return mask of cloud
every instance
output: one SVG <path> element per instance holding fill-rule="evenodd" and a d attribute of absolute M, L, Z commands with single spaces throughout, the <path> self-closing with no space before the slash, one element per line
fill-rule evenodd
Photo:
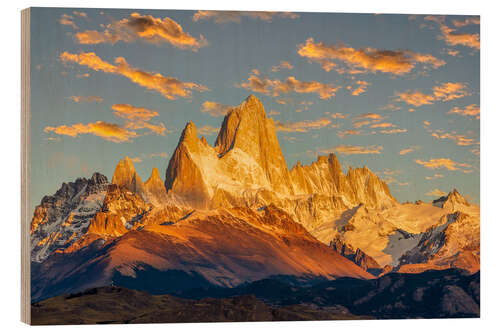
<path fill-rule="evenodd" d="M 221 104 L 216 102 L 210 101 L 205 101 L 202 105 L 200 109 L 202 113 L 207 113 L 213 117 L 218 117 L 225 116 L 229 110 L 230 110 L 234 107 L 233 106 Z"/>
<path fill-rule="evenodd" d="M 406 133 L 407 131 L 407 129 L 405 128 L 401 129 L 397 129 L 383 130 L 380 131 L 381 134 L 391 134 Z"/>
<path fill-rule="evenodd" d="M 337 67 L 333 60 L 338 60 L 344 63 L 347 67 L 349 73 L 365 73 L 369 72 L 374 73 L 378 72 L 389 73 L 396 75 L 401 75 L 410 73 L 418 63 L 425 65 L 429 65 L 434 68 L 439 68 L 447 63 L 429 54 L 421 54 L 406 50 L 381 50 L 373 48 L 367 48 L 355 49 L 342 44 L 334 45 L 328 45 L 322 42 L 315 43 L 313 38 L 308 38 L 305 44 L 298 44 L 298 54 L 301 56 L 317 62 L 327 71 Z"/>
<path fill-rule="evenodd" d="M 415 160 L 416 163 L 422 165 L 427 168 L 432 169 L 447 169 L 453 171 L 460 171 L 465 172 L 468 170 L 465 170 L 471 168 L 471 165 L 466 163 L 459 163 L 447 158 L 439 158 L 437 159 L 431 159 L 427 161 L 420 160 L 420 159 Z"/>
<path fill-rule="evenodd" d="M 431 180 L 440 178 L 444 178 L 444 175 L 440 174 L 435 174 L 432 176 L 426 176 L 425 179 L 427 180 Z"/>
<path fill-rule="evenodd" d="M 141 107 L 136 107 L 129 104 L 115 104 L 111 107 L 114 111 L 114 115 L 115 115 L 121 118 L 126 119 L 133 121 L 148 121 L 153 118 L 159 115 L 157 111 Z"/>
<path fill-rule="evenodd" d="M 355 82 L 359 86 L 350 93 L 354 96 L 357 96 L 365 92 L 368 85 L 370 85 L 370 83 L 366 81 L 359 80 Z"/>
<path fill-rule="evenodd" d="M 309 120 L 294 122 L 289 122 L 283 123 L 279 121 L 275 121 L 276 130 L 280 132 L 296 132 L 305 133 L 311 130 L 317 130 L 328 126 L 331 122 L 331 120 L 327 118 L 321 118 L 316 120 Z"/>
<path fill-rule="evenodd" d="M 332 116 L 331 117 L 335 119 L 345 119 L 349 117 L 350 116 L 349 114 L 335 113 L 330 115 Z"/>
<path fill-rule="evenodd" d="M 415 151 L 415 148 L 409 147 L 411 148 L 407 148 L 400 150 L 399 154 L 401 155 L 405 155 L 411 153 Z"/>
<path fill-rule="evenodd" d="M 439 85 L 433 87 L 433 91 L 432 94 L 425 94 L 418 90 L 402 92 L 395 92 L 395 97 L 396 101 L 401 102 L 418 107 L 419 106 L 432 104 L 436 101 L 442 101 L 444 102 L 452 100 L 461 98 L 465 96 L 470 95 L 465 84 L 457 82 L 446 82 Z"/>
<path fill-rule="evenodd" d="M 140 157 L 134 157 L 130 159 L 132 160 L 131 161 L 135 163 L 140 163 L 144 160 Z"/>
<path fill-rule="evenodd" d="M 88 18 L 87 13 L 78 11 L 73 11 L 73 13 L 76 17 L 77 16 L 84 18 Z"/>
<path fill-rule="evenodd" d="M 82 66 L 86 66 L 95 71 L 100 71 L 107 73 L 124 76 L 134 83 L 147 89 L 157 91 L 166 98 L 170 100 L 178 99 L 178 97 L 187 98 L 191 97 L 192 90 L 204 91 L 209 89 L 202 85 L 190 82 L 183 82 L 176 78 L 172 77 L 166 77 L 159 73 L 147 72 L 130 66 L 124 57 L 119 57 L 115 58 L 115 65 L 109 63 L 104 61 L 93 52 L 88 53 L 72 54 L 64 51 L 60 56 L 61 61 L 65 63 L 76 63 Z"/>
<path fill-rule="evenodd" d="M 80 123 L 68 126 L 67 125 L 63 125 L 55 127 L 48 126 L 44 128 L 45 133 L 52 133 L 69 136 L 74 138 L 82 134 L 92 134 L 100 137 L 106 140 L 111 141 L 116 143 L 129 141 L 129 140 L 138 136 L 136 132 L 128 130 L 116 124 L 100 121 L 94 123 L 84 124 Z"/>
<path fill-rule="evenodd" d="M 478 144 L 480 143 L 475 140 L 476 139 L 470 138 L 465 135 L 458 134 L 454 131 L 450 133 L 442 132 L 441 130 L 437 130 L 431 134 L 431 136 L 437 139 L 448 139 L 453 141 L 459 146 L 468 146 Z"/>
<path fill-rule="evenodd" d="M 470 33 L 458 33 L 455 29 L 445 25 L 445 16 L 426 16 L 424 19 L 427 21 L 431 21 L 436 23 L 439 25 L 441 34 L 437 38 L 443 40 L 449 45 L 455 46 L 460 45 L 468 47 L 479 50 L 480 48 L 480 38 L 478 33 L 468 34 Z M 462 21 L 458 20 L 453 20 L 453 23 L 456 28 L 464 27 L 465 26 L 475 24 L 480 24 L 479 17 L 471 17 L 473 18 L 468 18 Z"/>
<path fill-rule="evenodd" d="M 469 34 L 467 33 L 457 33 L 455 29 L 449 27 L 443 24 L 440 28 L 442 34 L 441 38 L 444 39 L 447 44 L 453 46 L 460 45 L 469 47 L 475 49 L 480 50 L 480 38 L 478 33 Z"/>
<path fill-rule="evenodd" d="M 370 128 L 382 128 L 395 127 L 395 125 L 391 123 L 385 122 L 383 123 L 376 123 L 371 125 Z"/>
<path fill-rule="evenodd" d="M 361 131 L 357 130 L 343 130 L 345 131 L 341 131 L 337 132 L 337 136 L 340 138 L 344 138 L 345 136 L 356 135 L 361 135 Z"/>
<path fill-rule="evenodd" d="M 280 115 L 280 112 L 275 110 L 270 110 L 269 115 L 270 116 L 276 115 Z"/>
<path fill-rule="evenodd" d="M 472 18 L 467 18 L 463 20 L 454 20 L 452 21 L 455 27 L 462 27 L 470 25 L 479 25 L 480 23 L 480 18 L 478 17 L 470 17 Z"/>
<path fill-rule="evenodd" d="M 74 17 L 70 15 L 66 14 L 63 14 L 58 21 L 60 24 L 70 26 L 75 30 L 77 30 L 79 29 L 77 25 L 74 22 Z"/>
<path fill-rule="evenodd" d="M 158 153 L 153 153 L 148 156 L 151 158 L 162 158 L 167 159 L 169 155 L 165 152 L 162 152 Z"/>
<path fill-rule="evenodd" d="M 94 30 L 89 30 L 75 34 L 76 40 L 81 44 L 94 44 L 109 43 L 114 44 L 120 41 L 127 43 L 133 42 L 137 40 L 142 40 L 153 44 L 160 45 L 164 43 L 168 43 L 180 49 L 188 49 L 196 52 L 199 49 L 209 44 L 202 35 L 196 38 L 185 32 L 181 26 L 175 21 L 168 17 L 162 18 L 156 18 L 150 15 L 142 15 L 138 13 L 132 13 L 128 18 L 124 18 L 106 25 L 106 29 L 101 32 Z"/>
<path fill-rule="evenodd" d="M 279 18 L 294 19 L 299 18 L 299 14 L 288 12 L 275 12 L 253 11 L 217 11 L 199 10 L 193 15 L 192 20 L 195 22 L 206 20 L 211 20 L 215 23 L 219 24 L 230 23 L 241 23 L 241 17 L 247 17 L 253 19 L 259 20 L 270 23 L 275 17 Z"/>
<path fill-rule="evenodd" d="M 332 150 L 335 152 L 346 155 L 361 154 L 380 154 L 383 149 L 383 147 L 379 145 L 363 146 L 344 145 L 340 145 L 333 148 L 334 149 L 325 150 L 321 150 L 320 153 L 322 153 L 326 154 L 332 152 Z"/>
<path fill-rule="evenodd" d="M 430 191 L 425 194 L 426 196 L 439 197 L 446 196 L 447 194 L 447 193 L 438 189 L 433 189 L 435 190 Z"/>
<path fill-rule="evenodd" d="M 378 122 L 384 119 L 385 118 L 381 115 L 376 113 L 366 113 L 354 117 L 352 120 L 352 124 L 354 128 L 361 128 Z"/>
<path fill-rule="evenodd" d="M 205 125 L 198 128 L 197 127 L 197 132 L 201 134 L 201 135 L 210 136 L 218 133 L 220 129 L 220 127 L 213 127 L 209 125 Z"/>
<path fill-rule="evenodd" d="M 464 116 L 469 116 L 474 117 L 477 119 L 481 118 L 480 117 L 480 107 L 474 103 L 463 108 L 456 107 L 452 109 L 447 113 L 450 114 L 456 114 Z"/>
<path fill-rule="evenodd" d="M 244 88 L 251 91 L 261 93 L 275 97 L 285 94 L 288 94 L 293 91 L 300 94 L 311 93 L 317 94 L 322 99 L 330 99 L 335 96 L 336 92 L 340 87 L 335 87 L 330 84 L 326 84 L 315 81 L 300 81 L 290 75 L 286 80 L 282 81 L 278 79 L 270 79 L 261 74 L 258 70 L 254 69 L 247 80 L 247 81 L 235 85 L 238 87 Z"/>
<path fill-rule="evenodd" d="M 73 100 L 73 102 L 78 103 L 101 103 L 103 102 L 103 98 L 99 96 L 70 96 L 66 98 Z"/>
<path fill-rule="evenodd" d="M 279 65 L 276 65 L 272 67 L 271 71 L 274 72 L 278 72 L 278 71 L 286 69 L 287 70 L 292 70 L 294 68 L 289 62 L 285 61 L 281 61 Z"/>

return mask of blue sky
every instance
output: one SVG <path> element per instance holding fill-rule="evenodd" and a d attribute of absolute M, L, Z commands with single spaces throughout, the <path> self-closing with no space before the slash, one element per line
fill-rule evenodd
<path fill-rule="evenodd" d="M 321 154 L 336 152 L 344 168 L 366 165 L 388 182 L 392 193 L 399 201 L 430 200 L 455 188 L 475 202 L 479 202 L 479 18 L 470 16 L 380 15 L 365 14 L 213 12 L 147 10 L 49 9 L 34 8 L 32 12 L 31 35 L 31 209 L 45 196 L 54 193 L 62 183 L 100 172 L 111 178 L 117 162 L 126 155 L 134 159 L 137 172 L 146 181 L 153 167 L 158 167 L 162 177 L 185 123 L 192 120 L 213 144 L 226 107 L 238 104 L 251 93 L 261 99 L 267 112 L 277 123 L 278 135 L 283 152 L 290 167 L 298 161 L 307 165 Z"/>

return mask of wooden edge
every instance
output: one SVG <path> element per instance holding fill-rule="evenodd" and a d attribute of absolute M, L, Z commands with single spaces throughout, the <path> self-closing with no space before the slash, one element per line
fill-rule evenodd
<path fill-rule="evenodd" d="M 21 112 L 21 321 L 27 324 L 31 324 L 30 275 L 30 240 L 29 217 L 29 194 L 30 172 L 30 7 L 21 11 Z"/>

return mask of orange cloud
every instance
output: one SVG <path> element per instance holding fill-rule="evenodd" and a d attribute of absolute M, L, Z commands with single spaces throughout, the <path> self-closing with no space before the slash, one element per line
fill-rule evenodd
<path fill-rule="evenodd" d="M 136 107 L 129 104 L 115 104 L 110 107 L 114 110 L 114 114 L 119 117 L 125 119 L 132 120 L 137 121 L 135 120 L 147 121 L 159 115 L 157 111 L 141 107 Z"/>
<path fill-rule="evenodd" d="M 167 17 L 163 19 L 154 17 L 150 15 L 141 15 L 138 13 L 132 13 L 129 17 L 112 23 L 108 24 L 103 32 L 93 30 L 89 30 L 75 34 L 75 37 L 80 44 L 92 44 L 109 43 L 114 44 L 120 41 L 127 43 L 133 42 L 137 40 L 143 40 L 147 42 L 159 45 L 163 43 L 168 43 L 180 49 L 188 49 L 196 51 L 208 44 L 202 34 L 196 38 L 185 32 L 181 26 L 175 21 Z"/>
<path fill-rule="evenodd" d="M 426 176 L 425 179 L 427 180 L 431 180 L 440 178 L 444 178 L 444 175 L 440 174 L 435 174 L 432 176 Z"/>
<path fill-rule="evenodd" d="M 368 85 L 370 85 L 370 83 L 366 81 L 359 80 L 355 83 L 359 85 L 358 86 L 357 88 L 353 90 L 351 94 L 354 96 L 357 96 L 365 92 Z"/>
<path fill-rule="evenodd" d="M 331 122 L 331 120 L 327 118 L 321 118 L 316 120 L 308 120 L 296 122 L 290 122 L 284 123 L 277 121 L 275 123 L 277 131 L 284 132 L 298 132 L 305 133 L 311 130 L 317 130 L 328 126 Z"/>
<path fill-rule="evenodd" d="M 65 63 L 73 62 L 97 71 L 119 75 L 126 77 L 131 81 L 147 89 L 156 91 L 168 99 L 173 100 L 179 97 L 187 98 L 191 96 L 192 90 L 203 91 L 209 90 L 205 86 L 190 82 L 183 82 L 173 77 L 166 77 L 159 73 L 147 72 L 130 66 L 123 57 L 119 57 L 115 58 L 115 65 L 109 63 L 104 61 L 93 52 L 88 53 L 72 54 L 64 51 L 60 56 L 61 61 Z"/>
<path fill-rule="evenodd" d="M 385 130 L 381 130 L 380 133 L 383 134 L 391 134 L 406 133 L 407 131 L 407 129 L 405 128 L 401 129 L 397 129 Z"/>
<path fill-rule="evenodd" d="M 437 68 L 443 66 L 446 62 L 438 59 L 429 54 L 421 54 L 405 50 L 398 50 L 394 51 L 388 50 L 381 50 L 373 48 L 367 48 L 355 49 L 342 44 L 336 45 L 328 45 L 322 42 L 315 43 L 313 38 L 308 38 L 305 44 L 298 45 L 298 55 L 320 63 L 325 70 L 328 71 L 337 66 L 337 65 L 330 60 L 341 60 L 348 68 L 350 73 L 364 73 L 369 72 L 373 73 L 380 72 L 401 75 L 409 73 L 413 70 L 416 64 L 419 63 Z"/>
<path fill-rule="evenodd" d="M 272 22 L 274 17 L 282 18 L 295 19 L 299 17 L 299 14 L 289 12 L 285 12 L 243 11 L 217 11 L 199 10 L 193 15 L 192 20 L 195 22 L 206 20 L 211 20 L 215 23 L 221 24 L 226 23 L 240 23 L 242 17 L 246 17 L 267 22 Z"/>
<path fill-rule="evenodd" d="M 479 34 L 475 33 L 474 34 L 462 33 L 457 33 L 455 29 L 449 27 L 443 24 L 441 27 L 441 31 L 442 35 L 441 38 L 443 38 L 447 44 L 452 46 L 459 45 L 467 46 L 468 47 L 479 50 L 480 48 L 480 39 Z"/>
<path fill-rule="evenodd" d="M 294 68 L 289 62 L 285 61 L 281 61 L 279 65 L 273 66 L 271 70 L 273 72 L 277 72 L 284 69 L 288 70 L 292 70 Z"/>
<path fill-rule="evenodd" d="M 93 103 L 93 102 L 97 103 L 101 103 L 103 102 L 103 98 L 99 96 L 69 96 L 68 98 L 72 100 L 73 102 L 78 103 Z"/>
<path fill-rule="evenodd" d="M 340 138 L 344 138 L 345 136 L 356 135 L 361 135 L 361 132 L 358 130 L 343 130 L 345 131 L 341 131 L 337 132 L 337 136 Z"/>
<path fill-rule="evenodd" d="M 335 113 L 330 115 L 332 116 L 331 117 L 335 119 L 344 119 L 349 117 L 349 114 Z"/>
<path fill-rule="evenodd" d="M 479 25 L 480 23 L 480 18 L 478 17 L 470 17 L 472 18 L 467 18 L 463 20 L 453 20 L 453 23 L 455 27 L 462 27 L 470 25 Z"/>
<path fill-rule="evenodd" d="M 247 82 L 235 85 L 243 88 L 275 97 L 279 96 L 283 94 L 287 94 L 293 91 L 297 93 L 313 93 L 318 94 L 321 99 L 329 99 L 335 96 L 336 92 L 339 88 L 331 85 L 322 83 L 315 81 L 300 81 L 290 75 L 286 80 L 282 81 L 278 79 L 272 80 L 261 74 L 258 70 L 254 69 L 247 80 Z"/>
<path fill-rule="evenodd" d="M 380 154 L 383 149 L 383 147 L 379 145 L 379 146 L 375 145 L 367 146 L 362 146 L 342 145 L 338 145 L 340 146 L 336 146 L 333 150 L 338 153 L 346 155 L 361 154 Z M 323 153 L 328 153 L 331 151 L 320 151 Z"/>
<path fill-rule="evenodd" d="M 466 172 L 468 171 L 463 169 L 465 168 L 467 169 L 473 167 L 469 164 L 465 163 L 459 163 L 447 158 L 440 158 L 436 159 L 430 159 L 429 161 L 425 161 L 418 159 L 415 162 L 418 164 L 422 165 L 427 168 L 432 169 L 440 169 L 444 168 L 453 171 L 459 171 Z"/>
<path fill-rule="evenodd" d="M 228 105 L 226 105 L 211 101 L 205 101 L 202 105 L 200 109 L 202 113 L 207 113 L 212 116 L 215 117 L 225 116 L 226 115 L 228 111 L 232 109 L 232 106 Z"/>
<path fill-rule="evenodd" d="M 437 139 L 448 139 L 453 141 L 459 146 L 468 146 L 476 144 L 480 144 L 475 139 L 467 137 L 468 136 L 457 134 L 454 132 L 448 133 L 444 133 L 440 131 L 437 131 L 433 133 L 432 132 L 431 136 Z"/>
<path fill-rule="evenodd" d="M 65 125 L 54 127 L 48 126 L 43 130 L 47 133 L 54 133 L 60 135 L 64 135 L 72 137 L 76 137 L 81 134 L 92 134 L 100 137 L 106 140 L 118 143 L 127 141 L 138 136 L 136 132 L 125 129 L 116 124 L 98 121 L 94 123 L 84 124 L 80 123 L 69 126 Z"/>
<path fill-rule="evenodd" d="M 77 30 L 79 29 L 77 25 L 74 22 L 74 17 L 70 15 L 66 14 L 63 14 L 58 21 L 60 24 L 70 26 L 74 29 Z"/>
<path fill-rule="evenodd" d="M 452 109 L 447 113 L 450 114 L 458 114 L 464 116 L 470 116 L 474 117 L 477 119 L 481 118 L 480 117 L 480 110 L 479 106 L 475 104 L 471 104 L 463 108 L 456 107 Z"/>
<path fill-rule="evenodd" d="M 395 125 L 391 123 L 385 122 L 383 123 L 376 123 L 370 126 L 370 128 L 382 128 L 395 127 Z"/>
<path fill-rule="evenodd" d="M 405 155 L 413 152 L 416 150 L 413 148 L 407 148 L 400 150 L 399 154 L 401 155 Z"/>
<path fill-rule="evenodd" d="M 402 93 L 398 92 L 395 92 L 396 101 L 403 102 L 407 104 L 415 106 L 428 105 L 432 104 L 436 101 L 442 101 L 444 102 L 452 100 L 461 98 L 465 96 L 470 95 L 465 84 L 457 82 L 456 83 L 450 82 L 446 82 L 439 85 L 433 87 L 433 94 L 425 94 L 418 90 L 411 91 L 407 91 Z"/>

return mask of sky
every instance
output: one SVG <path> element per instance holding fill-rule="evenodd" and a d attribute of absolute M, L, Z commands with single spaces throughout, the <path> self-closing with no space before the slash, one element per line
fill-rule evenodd
<path fill-rule="evenodd" d="M 290 169 L 298 160 L 308 165 L 320 155 L 336 153 L 344 169 L 366 166 L 388 183 L 392 194 L 401 202 L 418 200 L 429 201 L 455 188 L 472 202 L 479 203 L 480 93 L 479 63 L 480 59 L 479 16 L 401 15 L 267 12 L 233 12 L 52 8 L 33 8 L 31 14 L 31 177 L 30 207 L 32 211 L 44 196 L 54 194 L 63 183 L 100 172 L 110 179 L 119 160 L 129 155 L 141 178 L 147 181 L 153 167 L 158 167 L 162 178 L 186 122 L 192 120 L 209 143 L 214 142 L 225 113 L 252 93 L 261 99 L 268 116 L 274 119 L 283 153 Z"/>

